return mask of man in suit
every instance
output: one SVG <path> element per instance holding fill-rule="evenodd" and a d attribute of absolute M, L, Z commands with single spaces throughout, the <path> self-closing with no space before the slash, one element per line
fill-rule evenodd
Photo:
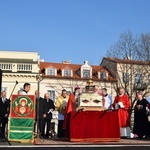
<path fill-rule="evenodd" d="M 52 117 L 52 113 L 55 109 L 54 103 L 53 100 L 50 99 L 50 97 L 49 93 L 45 93 L 44 97 L 45 103 L 46 101 L 45 110 L 46 114 L 42 115 L 44 116 L 44 128 L 47 123 L 46 130 L 46 138 L 49 138 L 50 126 Z"/>
<path fill-rule="evenodd" d="M 7 122 L 8 124 L 8 119 L 10 108 L 10 100 L 6 98 L 6 91 L 2 91 L 1 93 L 0 102 L 0 125 L 1 131 L 3 135 L 0 136 L 5 136 L 5 129 Z"/>
<path fill-rule="evenodd" d="M 42 137 L 44 137 L 44 117 L 46 113 L 46 108 L 45 110 L 46 105 L 46 101 L 41 97 L 40 96 L 40 92 L 39 94 L 38 90 L 35 91 L 36 103 L 36 112 L 35 110 L 36 114 L 35 121 L 35 127 L 37 123 L 37 125 L 39 130 Z"/>

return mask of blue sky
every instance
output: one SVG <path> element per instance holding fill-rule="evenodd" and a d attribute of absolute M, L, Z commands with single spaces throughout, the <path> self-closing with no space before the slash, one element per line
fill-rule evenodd
<path fill-rule="evenodd" d="M 120 33 L 130 30 L 133 34 L 148 33 L 150 32 L 150 0 L 0 0 L 0 50 L 34 51 L 37 51 L 40 55 L 41 59 L 50 62 L 62 62 L 62 60 L 68 60 L 75 64 L 83 64 L 83 60 L 88 60 L 89 64 L 94 65 L 99 65 L 101 59 L 105 56 L 108 49 L 118 40 Z"/>

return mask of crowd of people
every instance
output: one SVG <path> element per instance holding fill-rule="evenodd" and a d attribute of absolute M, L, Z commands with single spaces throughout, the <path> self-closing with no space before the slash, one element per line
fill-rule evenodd
<path fill-rule="evenodd" d="M 45 138 L 49 138 L 50 136 L 50 130 L 51 122 L 53 115 L 52 115 L 54 110 L 58 111 L 58 130 L 57 134 L 58 138 L 62 138 L 65 137 L 66 124 L 67 114 L 71 111 L 75 111 L 76 108 L 78 104 L 77 103 L 77 99 L 78 99 L 81 92 L 80 87 L 76 87 L 74 91 L 74 92 L 69 95 L 68 95 L 66 90 L 62 88 L 62 92 L 60 96 L 56 98 L 55 102 L 50 98 L 50 94 L 49 93 L 45 93 L 43 99 L 40 95 L 39 91 L 37 89 L 35 92 L 36 102 L 35 113 L 36 111 L 35 122 L 35 130 L 39 130 L 41 137 Z M 118 92 L 114 100 L 113 100 L 111 95 L 109 94 L 108 93 L 106 88 L 99 89 L 99 87 L 95 85 L 95 89 L 94 93 L 101 94 L 103 98 L 102 101 L 103 106 L 106 112 L 108 110 L 117 111 L 120 129 L 120 134 L 122 138 L 127 138 L 131 136 L 131 117 L 130 111 L 131 105 L 131 101 L 129 97 L 125 92 L 126 91 L 122 88 L 118 88 Z M 150 124 L 149 120 L 150 106 L 149 102 L 143 97 L 143 93 L 141 92 L 137 92 L 136 95 L 136 102 L 134 106 L 134 121 L 133 132 L 134 138 L 145 138 L 150 137 Z M 6 129 L 6 125 L 8 122 L 8 118 L 10 110 L 10 100 L 5 97 L 7 97 L 6 92 L 7 91 L 3 91 L 1 92 L 0 101 L 0 120 L 1 136 L 6 134 L 5 133 Z M 18 95 L 27 95 L 30 90 L 31 86 L 30 83 L 25 83 L 23 87 L 23 90 L 18 90 Z"/>

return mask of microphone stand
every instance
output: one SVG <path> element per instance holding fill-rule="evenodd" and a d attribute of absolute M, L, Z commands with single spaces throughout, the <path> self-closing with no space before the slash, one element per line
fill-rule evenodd
<path fill-rule="evenodd" d="M 15 89 L 17 84 L 18 84 L 18 82 L 17 80 L 12 91 L 10 95 L 9 99 L 9 101 Z"/>

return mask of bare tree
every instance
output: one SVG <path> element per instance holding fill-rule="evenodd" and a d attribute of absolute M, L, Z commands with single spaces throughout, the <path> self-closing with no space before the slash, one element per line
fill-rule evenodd
<path fill-rule="evenodd" d="M 150 34 L 148 33 L 143 34 L 143 32 L 139 37 L 138 49 L 137 50 L 138 56 L 140 56 L 139 59 L 141 60 L 150 61 Z"/>
<path fill-rule="evenodd" d="M 141 91 L 143 91 L 144 96 L 150 96 L 150 34 L 146 33 L 146 34 L 135 35 L 135 37 L 130 31 L 126 31 L 128 32 L 121 33 L 119 37 L 119 40 L 112 46 L 110 48 L 107 52 L 107 57 L 103 58 L 101 65 L 106 66 L 108 69 L 117 80 L 117 83 L 112 83 L 114 84 L 113 86 L 117 93 L 117 88 L 121 86 L 122 87 L 123 87 L 130 98 L 131 100 L 131 122 L 133 125 L 133 119 L 134 119 L 132 114 L 135 101 L 136 101 L 135 96 L 136 92 L 140 90 Z"/>
<path fill-rule="evenodd" d="M 130 31 L 126 31 L 128 32 L 121 33 L 118 41 L 112 46 L 110 48 L 107 52 L 107 61 L 102 61 L 102 65 L 108 66 L 107 67 L 117 79 L 118 81 L 116 85 L 115 84 L 116 89 L 120 86 L 124 87 L 124 88 L 126 92 L 129 96 L 132 104 L 131 109 L 131 111 L 133 106 L 135 94 L 136 90 L 140 90 L 144 91 L 144 95 L 150 95 L 150 34 L 142 34 L 138 36 L 138 35 L 133 36 L 133 35 Z M 110 63 L 110 61 L 112 62 L 114 63 Z"/>
<path fill-rule="evenodd" d="M 127 58 L 131 58 L 135 60 L 139 59 L 138 58 L 136 54 L 137 45 L 138 41 L 136 36 L 133 36 L 131 32 L 130 31 L 126 31 L 128 32 L 121 33 L 118 41 L 113 45 L 111 47 L 107 52 L 107 56 L 109 57 L 113 57 L 122 59 Z"/>

